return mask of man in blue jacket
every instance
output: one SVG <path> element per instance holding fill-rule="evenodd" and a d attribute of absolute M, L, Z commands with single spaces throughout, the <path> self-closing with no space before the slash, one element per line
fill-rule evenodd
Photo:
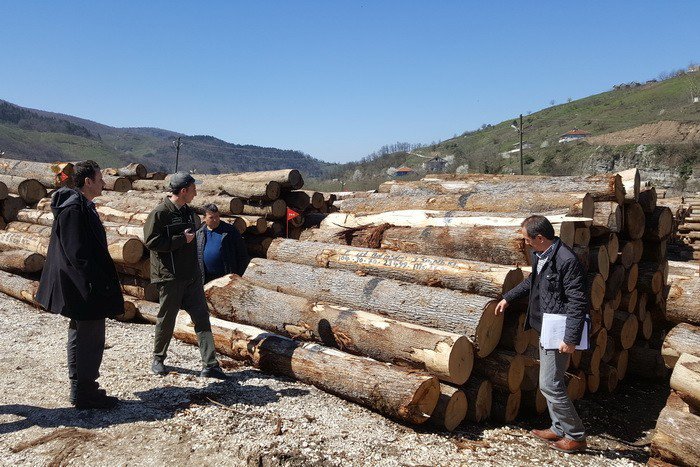
<path fill-rule="evenodd" d="M 516 287 L 504 294 L 496 309 L 496 313 L 500 314 L 514 301 L 529 296 L 525 329 L 533 328 L 541 333 L 543 314 L 547 313 L 567 315 L 564 338 L 558 349 L 546 350 L 540 344 L 540 370 L 539 379 L 540 389 L 547 401 L 552 424 L 548 430 L 532 430 L 532 434 L 551 443 L 552 448 L 569 453 L 586 450 L 585 428 L 567 392 L 565 374 L 570 358 L 581 338 L 589 307 L 587 280 L 583 267 L 573 251 L 556 236 L 553 227 L 546 217 L 534 215 L 523 220 L 521 231 L 526 244 L 533 249 L 532 273 Z"/>
<path fill-rule="evenodd" d="M 60 188 L 52 197 L 51 207 L 54 217 L 46 262 L 42 272 L 36 297 L 37 301 L 47 310 L 70 318 L 67 346 L 68 369 L 70 384 L 70 402 L 79 409 L 108 409 L 117 405 L 118 399 L 106 395 L 97 382 L 105 344 L 105 318 L 117 316 L 124 313 L 124 303 L 116 269 L 109 253 L 105 230 L 96 211 L 93 199 L 101 194 L 104 184 L 99 165 L 92 160 L 75 163 L 73 176 L 76 189 Z"/>
<path fill-rule="evenodd" d="M 250 260 L 247 252 L 247 248 L 241 235 L 235 227 L 221 220 L 218 208 L 215 204 L 208 204 L 204 206 L 204 224 L 197 230 L 196 239 L 200 269 L 203 284 L 222 276 L 233 273 L 242 276 Z"/>

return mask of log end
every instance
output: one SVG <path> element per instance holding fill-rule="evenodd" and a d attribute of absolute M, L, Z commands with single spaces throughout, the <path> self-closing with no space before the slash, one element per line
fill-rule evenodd
<path fill-rule="evenodd" d="M 460 336 L 453 345 L 451 351 L 448 362 L 449 382 L 460 385 L 465 383 L 471 374 L 474 362 L 474 349 L 472 344 L 466 336 Z"/>
<path fill-rule="evenodd" d="M 427 421 L 435 409 L 441 393 L 440 388 L 440 384 L 437 378 L 431 377 L 422 382 L 416 391 L 414 392 L 412 400 L 401 409 L 402 413 L 400 414 L 403 419 L 416 424 L 421 424 Z"/>
<path fill-rule="evenodd" d="M 485 357 L 491 353 L 496 347 L 500 339 L 502 331 L 504 319 L 503 313 L 495 315 L 496 300 L 490 300 L 485 307 L 476 329 L 475 336 L 475 343 L 478 350 L 476 354 L 480 357 Z"/>

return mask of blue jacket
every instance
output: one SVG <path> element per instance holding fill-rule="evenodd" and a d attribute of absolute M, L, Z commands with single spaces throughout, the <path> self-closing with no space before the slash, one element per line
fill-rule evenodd
<path fill-rule="evenodd" d="M 222 250 L 225 274 L 235 274 L 242 276 L 250 260 L 247 251 L 246 245 L 241 235 L 235 227 L 221 220 L 220 226 L 223 231 L 222 238 Z M 205 282 L 204 250 L 206 243 L 206 237 L 205 233 L 206 225 L 204 224 L 196 231 L 197 253 L 200 271 L 203 285 Z"/>
<path fill-rule="evenodd" d="M 538 276 L 537 271 L 537 265 L 539 258 L 533 252 L 532 265 L 532 273 L 517 286 L 502 296 L 509 303 L 529 295 L 527 314 L 525 324 L 525 329 L 534 328 L 539 332 L 541 328 L 542 317 L 543 313 L 563 314 L 567 315 L 565 336 L 564 341 L 569 344 L 579 344 L 586 316 L 590 308 L 590 292 L 586 274 L 575 253 L 556 237 L 554 250 Z"/>

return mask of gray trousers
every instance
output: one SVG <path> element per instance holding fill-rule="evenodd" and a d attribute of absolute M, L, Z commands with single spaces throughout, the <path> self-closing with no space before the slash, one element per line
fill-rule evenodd
<path fill-rule="evenodd" d="M 89 388 L 96 387 L 95 382 L 99 376 L 99 369 L 103 357 L 105 341 L 105 319 L 79 321 L 71 319 L 69 325 L 67 344 L 67 357 L 69 380 L 81 388 Z"/>
<path fill-rule="evenodd" d="M 154 358 L 163 362 L 167 355 L 167 350 L 174 331 L 177 315 L 180 309 L 184 309 L 191 317 L 197 337 L 202 361 L 205 368 L 217 366 L 218 362 L 216 358 L 214 340 L 211 328 L 208 308 L 200 278 L 189 280 L 175 280 L 156 283 L 159 294 L 160 307 L 155 328 Z"/>
<path fill-rule="evenodd" d="M 586 438 L 584 426 L 572 402 L 567 393 L 565 374 L 569 364 L 570 354 L 562 353 L 557 350 L 545 350 L 540 345 L 540 367 L 539 380 L 540 390 L 546 399 L 552 423 L 551 430 L 558 436 L 580 441 Z"/>

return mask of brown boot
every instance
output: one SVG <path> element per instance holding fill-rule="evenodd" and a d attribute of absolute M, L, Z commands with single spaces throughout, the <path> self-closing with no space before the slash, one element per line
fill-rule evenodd
<path fill-rule="evenodd" d="M 549 445 L 551 448 L 561 452 L 568 453 L 573 453 L 585 451 L 587 448 L 587 444 L 585 440 L 581 441 L 577 441 L 567 438 L 563 438 Z"/>
<path fill-rule="evenodd" d="M 551 429 L 539 430 L 534 429 L 530 431 L 530 433 L 540 439 L 547 441 L 558 441 L 562 438 L 555 434 Z"/>

